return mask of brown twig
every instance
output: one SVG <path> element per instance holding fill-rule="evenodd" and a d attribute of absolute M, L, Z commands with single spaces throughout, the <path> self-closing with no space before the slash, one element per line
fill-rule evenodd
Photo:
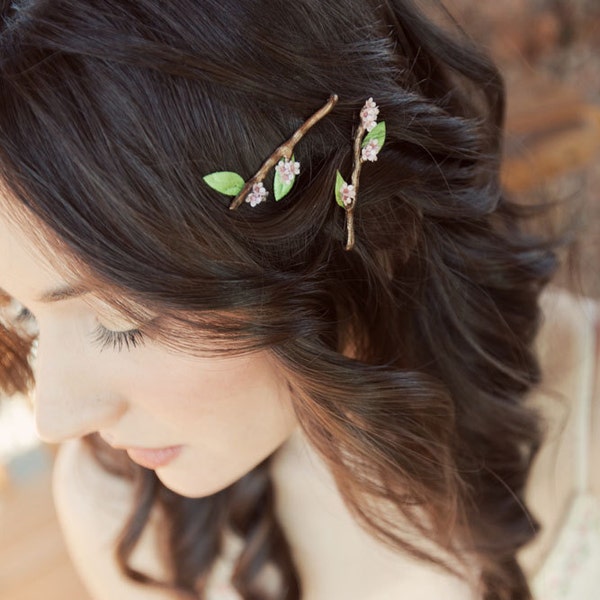
<path fill-rule="evenodd" d="M 263 164 L 255 175 L 247 181 L 238 195 L 234 198 L 229 207 L 230 210 L 234 210 L 242 204 L 254 184 L 262 182 L 265 178 L 270 170 L 278 163 L 281 158 L 291 159 L 295 145 L 300 141 L 307 131 L 332 110 L 338 100 L 338 95 L 332 94 L 326 104 L 307 119 L 294 133 L 288 140 L 279 146 Z"/>
<path fill-rule="evenodd" d="M 354 198 L 350 204 L 344 207 L 346 212 L 346 222 L 347 238 L 345 248 L 348 251 L 353 249 L 355 240 L 354 229 L 354 210 L 356 205 L 356 201 L 358 197 L 360 174 L 362 166 L 361 147 L 366 131 L 366 130 L 361 120 L 354 139 L 354 147 L 353 170 L 351 178 L 351 183 L 354 189 Z"/>

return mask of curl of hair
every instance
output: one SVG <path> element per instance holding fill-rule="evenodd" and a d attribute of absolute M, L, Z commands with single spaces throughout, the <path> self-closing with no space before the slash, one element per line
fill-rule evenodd
<path fill-rule="evenodd" d="M 165 316 L 150 334 L 168 345 L 194 353 L 201 339 L 223 352 L 269 348 L 287 374 L 301 427 L 329 466 L 351 511 L 374 535 L 425 560 L 441 562 L 407 540 L 395 523 L 399 514 L 458 559 L 475 556 L 481 565 L 486 600 L 523 600 L 531 596 L 515 552 L 533 537 L 537 528 L 523 501 L 524 485 L 541 437 L 536 415 L 522 404 L 525 395 L 540 377 L 532 346 L 539 324 L 538 295 L 556 267 L 553 244 L 526 233 L 526 212 L 504 197 L 498 182 L 505 94 L 495 67 L 465 40 L 420 13 L 410 0 L 299 0 L 279 5 L 268 1 L 36 0 L 26 3 L 6 22 L 0 43 L 0 175 L 21 208 L 39 220 L 82 275 L 101 283 L 108 302 L 129 313 L 145 306 Z M 236 533 L 245 544 L 234 573 L 234 586 L 246 600 L 299 599 L 301 586 L 275 511 L 267 462 L 225 490 L 204 499 L 185 499 L 164 488 L 152 474 L 128 466 L 122 473 L 138 482 L 138 502 L 117 549 L 120 563 L 130 578 L 158 584 L 127 564 L 154 507 L 161 506 L 173 579 L 163 584 L 201 599 L 227 530 Z M 288 198 L 250 210 L 227 211 L 227 201 L 202 183 L 201 175 L 218 170 L 234 170 L 247 178 L 334 91 L 341 99 L 331 114 L 315 126 L 295 149 L 304 170 Z M 351 171 L 352 135 L 359 109 L 369 95 L 375 98 L 387 127 L 387 140 L 377 162 L 363 170 L 356 220 L 356 250 L 343 251 L 344 216 L 333 200 L 335 171 Z M 275 597 L 261 587 L 260 575 L 269 564 L 280 574 L 282 592 Z M 395 509 L 389 518 L 373 508 L 373 496 Z M 99 460 L 108 467 L 111 459 L 98 450 Z"/>

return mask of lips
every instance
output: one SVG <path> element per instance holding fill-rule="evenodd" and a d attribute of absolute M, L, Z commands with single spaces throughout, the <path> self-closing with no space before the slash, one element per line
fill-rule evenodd
<path fill-rule="evenodd" d="M 131 448 L 127 449 L 127 453 L 132 460 L 143 467 L 153 470 L 165 466 L 177 458 L 182 449 L 182 446 L 172 446 L 168 447 L 154 449 L 140 448 Z"/>

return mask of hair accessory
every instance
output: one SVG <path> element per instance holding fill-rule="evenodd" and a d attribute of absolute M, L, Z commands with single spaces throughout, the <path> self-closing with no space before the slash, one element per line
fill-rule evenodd
<path fill-rule="evenodd" d="M 338 170 L 336 176 L 335 195 L 336 201 L 346 212 L 346 221 L 347 237 L 345 249 L 350 251 L 354 246 L 355 239 L 354 230 L 354 214 L 359 186 L 359 176 L 364 162 L 375 162 L 385 141 L 386 131 L 385 121 L 377 122 L 379 109 L 373 98 L 369 98 L 361 110 L 360 115 L 361 120 L 354 138 L 354 159 L 350 185 L 345 181 Z"/>
<path fill-rule="evenodd" d="M 206 175 L 203 179 L 210 187 L 226 195 L 235 196 L 229 206 L 230 210 L 236 210 L 244 201 L 254 207 L 266 200 L 268 192 L 264 187 L 263 182 L 269 171 L 275 166 L 275 175 L 273 184 L 275 201 L 278 201 L 287 195 L 293 186 L 296 177 L 300 172 L 300 163 L 294 160 L 293 152 L 294 148 L 310 128 L 330 112 L 339 99 L 335 94 L 330 96 L 326 104 L 307 119 L 286 142 L 279 146 L 263 164 L 257 173 L 246 182 L 239 174 L 232 172 L 217 172 Z"/>
<path fill-rule="evenodd" d="M 276 202 L 287 195 L 293 186 L 296 176 L 300 174 L 300 163 L 294 160 L 293 149 L 309 129 L 330 112 L 338 100 L 338 96 L 333 93 L 325 105 L 308 118 L 294 133 L 290 138 L 276 149 L 253 177 L 246 181 L 237 173 L 228 171 L 215 172 L 202 177 L 210 187 L 223 194 L 234 197 L 229 207 L 231 211 L 237 209 L 244 201 L 254 207 L 265 201 L 270 193 L 265 188 L 263 182 L 269 171 L 275 167 L 273 189 Z M 354 214 L 359 186 L 359 178 L 363 162 L 375 162 L 385 141 L 386 131 L 385 122 L 376 122 L 380 110 L 372 98 L 368 98 L 360 112 L 360 123 L 354 137 L 354 158 L 350 184 L 346 182 L 338 170 L 336 174 L 335 193 L 336 202 L 346 211 L 347 239 L 345 249 L 350 251 L 354 245 Z"/>

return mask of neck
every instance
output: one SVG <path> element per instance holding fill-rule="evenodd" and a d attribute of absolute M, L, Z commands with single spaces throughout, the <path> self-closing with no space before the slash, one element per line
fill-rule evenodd
<path fill-rule="evenodd" d="M 302 600 L 313 600 L 325 598 L 368 599 L 388 598 L 390 593 L 419 594 L 428 589 L 432 590 L 432 598 L 438 598 L 440 589 L 445 589 L 445 598 L 450 598 L 446 592 L 451 579 L 455 587 L 459 584 L 463 590 L 459 597 L 463 600 L 472 597 L 464 583 L 431 565 L 422 563 L 383 544 L 362 528 L 352 516 L 345 504 L 330 473 L 322 460 L 307 442 L 299 428 L 276 453 L 272 463 L 272 474 L 277 499 L 276 508 L 278 517 L 291 547 L 293 556 L 302 584 Z M 418 596 L 429 599 L 428 594 Z"/>

